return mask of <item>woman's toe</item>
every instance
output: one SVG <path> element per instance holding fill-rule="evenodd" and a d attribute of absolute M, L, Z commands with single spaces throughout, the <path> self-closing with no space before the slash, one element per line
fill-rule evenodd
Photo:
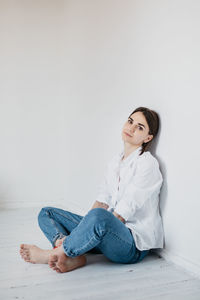
<path fill-rule="evenodd" d="M 63 273 L 58 269 L 56 269 L 57 274 L 58 273 Z"/>
<path fill-rule="evenodd" d="M 50 268 L 54 268 L 55 267 L 55 263 L 54 262 L 50 262 L 48 263 L 50 267 Z"/>
<path fill-rule="evenodd" d="M 29 249 L 31 245 L 27 244 L 23 244 L 23 249 L 25 250 L 29 250 Z"/>
<path fill-rule="evenodd" d="M 56 266 L 52 269 L 59 273 L 61 273 L 61 270 Z"/>
<path fill-rule="evenodd" d="M 50 261 L 55 262 L 57 262 L 58 258 L 57 255 L 51 255 L 50 257 Z"/>

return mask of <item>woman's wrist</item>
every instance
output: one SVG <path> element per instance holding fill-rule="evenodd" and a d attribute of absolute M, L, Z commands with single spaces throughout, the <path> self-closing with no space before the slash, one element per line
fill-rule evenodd
<path fill-rule="evenodd" d="M 66 237 L 65 235 L 64 237 L 60 239 L 60 238 L 57 239 L 55 243 L 55 247 L 53 248 L 56 248 L 62 245 L 63 242 Z"/>
<path fill-rule="evenodd" d="M 125 223 L 125 219 L 118 214 L 114 211 L 113 214 L 114 216 L 118 218 L 118 219 L 124 223 Z"/>
<path fill-rule="evenodd" d="M 109 206 L 105 203 L 97 201 L 96 201 L 93 206 L 92 209 L 95 208 L 102 208 L 107 209 Z"/>

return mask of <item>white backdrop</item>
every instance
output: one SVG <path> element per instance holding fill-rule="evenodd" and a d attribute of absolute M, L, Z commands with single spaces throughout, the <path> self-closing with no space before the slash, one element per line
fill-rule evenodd
<path fill-rule="evenodd" d="M 63 1 L 59 0 L 13 1 L 0 0 L 0 137 L 1 141 L 0 154 L 0 208 L 11 208 L 27 206 L 59 206 L 84 215 L 92 206 L 107 163 L 111 157 L 122 149 L 121 129 L 128 115 L 138 106 L 146 106 L 156 110 L 161 116 L 161 129 L 154 153 L 159 161 L 165 181 L 161 193 L 161 207 L 165 232 L 165 250 L 163 254 L 200 273 L 200 229 L 199 212 L 200 208 L 198 183 L 199 159 L 198 147 L 199 143 L 199 106 L 198 101 L 200 96 L 199 81 L 200 57 L 200 2 L 196 0 L 173 0 L 167 1 L 151 0 L 105 0 L 99 1 L 89 0 Z"/>

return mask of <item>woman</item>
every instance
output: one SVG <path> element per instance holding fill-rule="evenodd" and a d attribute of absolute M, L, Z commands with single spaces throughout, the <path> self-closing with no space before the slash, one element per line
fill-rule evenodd
<path fill-rule="evenodd" d="M 86 257 L 84 254 L 89 252 L 96 253 L 103 253 L 110 261 L 118 263 L 136 263 L 140 261 L 148 254 L 150 249 L 163 247 L 163 230 L 161 217 L 159 211 L 159 195 L 163 180 L 159 168 L 158 162 L 147 149 L 159 130 L 159 119 L 157 113 L 145 107 L 139 107 L 133 111 L 124 125 L 122 131 L 122 137 L 124 144 L 124 150 L 113 158 L 109 163 L 95 203 L 92 208 L 84 217 L 73 213 L 56 208 L 50 207 L 44 207 L 41 211 L 38 217 L 39 226 L 53 246 L 53 250 L 43 250 L 34 245 L 28 245 L 22 244 L 20 247 L 20 254 L 25 261 L 33 263 L 48 263 L 51 268 L 58 272 L 67 272 L 86 265 Z"/>

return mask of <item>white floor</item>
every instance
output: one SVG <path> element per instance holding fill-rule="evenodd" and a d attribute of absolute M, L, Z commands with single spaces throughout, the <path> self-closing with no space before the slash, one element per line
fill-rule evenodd
<path fill-rule="evenodd" d="M 24 262 L 19 255 L 19 247 L 20 243 L 28 243 L 35 244 L 46 249 L 51 249 L 50 245 L 38 227 L 37 222 L 37 216 L 39 209 L 34 208 L 30 209 L 4 210 L 0 211 L 0 251 L 1 257 L 0 280 L 0 300 L 17 299 L 65 300 L 83 300 L 88 299 L 92 300 L 101 299 L 128 299 L 141 300 L 146 299 L 159 300 L 163 299 L 172 300 L 200 300 L 200 280 L 194 277 L 188 272 L 172 263 L 167 262 L 153 253 L 149 254 L 141 263 L 125 265 L 113 263 L 107 260 L 103 255 L 87 254 L 87 265 L 82 268 L 67 273 L 59 274 L 48 267 L 48 265 L 37 265 Z"/>

